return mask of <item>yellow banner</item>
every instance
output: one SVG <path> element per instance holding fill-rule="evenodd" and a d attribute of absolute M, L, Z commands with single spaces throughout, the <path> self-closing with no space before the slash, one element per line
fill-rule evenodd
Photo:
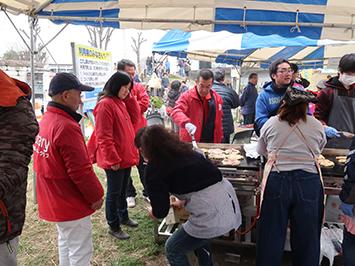
<path fill-rule="evenodd" d="M 79 45 L 77 45 L 77 56 L 86 58 L 91 59 L 106 61 L 111 61 L 111 53 L 106 51 L 100 50 L 95 48 Z"/>

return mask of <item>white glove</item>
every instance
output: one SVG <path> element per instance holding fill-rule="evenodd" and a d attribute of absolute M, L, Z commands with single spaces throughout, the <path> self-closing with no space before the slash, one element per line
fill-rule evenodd
<path fill-rule="evenodd" d="M 195 133 L 197 128 L 196 127 L 196 126 L 189 122 L 185 124 L 185 128 L 191 136 L 193 134 Z"/>

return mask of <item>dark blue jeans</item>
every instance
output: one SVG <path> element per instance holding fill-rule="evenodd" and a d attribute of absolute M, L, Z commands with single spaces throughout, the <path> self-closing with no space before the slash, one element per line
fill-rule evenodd
<path fill-rule="evenodd" d="M 142 192 L 143 196 L 148 197 L 148 194 L 146 188 L 144 174 L 144 170 L 146 166 L 146 164 L 143 158 L 139 152 L 140 158 L 140 160 L 138 165 L 137 166 L 138 171 L 140 179 L 141 182 L 143 186 L 143 190 Z M 132 179 L 130 176 L 128 183 L 126 197 L 135 197 L 137 193 L 132 181 Z"/>
<path fill-rule="evenodd" d="M 249 125 L 254 123 L 255 119 L 255 113 L 251 113 L 253 114 L 249 114 L 243 115 L 244 121 L 243 125 L 244 124 L 245 125 Z"/>
<path fill-rule="evenodd" d="M 187 254 L 193 251 L 197 257 L 199 262 L 199 266 L 212 266 L 212 258 L 211 253 L 210 242 L 214 239 L 202 239 L 193 237 L 186 233 L 186 232 L 181 225 L 178 230 L 173 233 L 166 242 L 165 247 L 166 256 L 171 266 L 190 266 L 186 253 Z"/>
<path fill-rule="evenodd" d="M 264 200 L 262 204 L 261 214 L 258 229 L 256 253 L 256 266 L 281 266 L 288 223 L 290 219 L 291 238 L 292 262 L 292 266 L 312 266 L 319 265 L 320 249 L 320 238 L 324 205 L 323 200 L 324 197 L 321 183 L 318 174 L 306 172 L 302 170 L 295 170 L 293 171 L 271 172 L 265 189 Z"/>
<path fill-rule="evenodd" d="M 127 207 L 126 197 L 126 193 L 128 182 L 130 177 L 131 167 L 115 171 L 111 169 L 109 170 L 105 169 L 106 174 L 107 178 L 107 192 L 105 205 L 106 209 L 106 216 L 107 222 L 112 229 L 116 230 L 120 228 L 120 221 L 129 219 Z"/>
<path fill-rule="evenodd" d="M 346 227 L 344 227 L 343 238 L 342 248 L 343 256 L 343 265 L 346 266 L 355 266 L 355 251 L 354 253 L 355 247 L 355 235 L 354 235 L 346 230 Z"/>

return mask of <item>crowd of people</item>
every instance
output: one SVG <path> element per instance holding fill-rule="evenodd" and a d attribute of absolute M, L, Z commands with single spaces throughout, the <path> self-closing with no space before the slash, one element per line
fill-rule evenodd
<path fill-rule="evenodd" d="M 11 78 L 0 70 L 0 141 L 2 147 L 0 153 L 0 208 L 5 219 L 0 218 L 0 265 L 17 265 L 16 252 L 24 221 L 28 165 L 33 151 L 34 170 L 37 174 L 37 194 L 39 218 L 56 223 L 58 234 L 58 248 L 60 265 L 89 265 L 93 252 L 91 215 L 105 203 L 107 234 L 122 241 L 131 237 L 123 230 L 123 226 L 138 227 L 138 222 L 129 217 L 129 208 L 135 206 L 136 190 L 131 179 L 131 167 L 137 166 L 143 187 L 142 193 L 151 204 L 148 214 L 151 219 L 164 218 L 172 205 L 190 212 L 189 219 L 166 241 L 165 250 L 170 265 L 189 265 L 186 254 L 194 250 L 200 265 L 212 265 L 210 241 L 239 227 L 242 221 L 239 203 L 232 184 L 222 177 L 221 171 L 202 155 L 193 150 L 187 142 L 230 143 L 230 137 L 234 130 L 234 122 L 231 110 L 240 107 L 246 125 L 253 125 L 260 135 L 256 148 L 259 153 L 268 157 L 261 186 L 262 198 L 257 240 L 256 265 L 281 265 L 287 228 L 291 228 L 291 244 L 294 265 L 311 266 L 318 265 L 320 253 L 320 237 L 324 208 L 324 196 L 321 173 L 317 160 L 324 147 L 351 149 L 345 165 L 345 177 L 340 197 L 345 222 L 343 249 L 345 266 L 354 265 L 353 250 L 355 246 L 354 189 L 354 158 L 355 140 L 342 137 L 341 131 L 355 132 L 355 54 L 346 54 L 339 61 L 338 75 L 317 83 L 318 92 L 311 92 L 305 89 L 310 84 L 298 75 L 298 67 L 285 59 L 276 59 L 269 67 L 270 82 L 265 83 L 259 96 L 257 91 L 258 75 L 252 72 L 240 96 L 225 84 L 226 73 L 223 68 L 198 70 L 196 85 L 190 88 L 186 61 L 178 60 L 180 76 L 187 76 L 184 81 L 169 81 L 170 62 L 160 63 L 162 70 L 161 88 L 167 88 L 166 101 L 171 122 L 171 131 L 160 125 L 148 126 L 144 114 L 148 108 L 150 99 L 145 87 L 134 80 L 136 68 L 132 61 L 124 59 L 117 63 L 115 72 L 98 95 L 94 111 L 95 127 L 87 145 L 79 124 L 82 117 L 77 111 L 81 103 L 81 91 L 94 91 L 93 87 L 82 84 L 74 74 L 59 73 L 50 81 L 49 92 L 51 100 L 38 126 L 29 98 L 31 90 L 27 84 Z M 93 162 L 105 171 L 107 182 L 107 193 L 104 201 L 104 190 L 92 167 Z M 175 195 L 179 201 L 170 203 L 169 194 Z M 5 217 L 15 217 L 11 222 Z"/>

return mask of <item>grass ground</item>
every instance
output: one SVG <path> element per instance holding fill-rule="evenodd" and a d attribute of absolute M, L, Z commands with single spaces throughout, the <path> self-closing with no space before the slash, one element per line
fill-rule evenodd
<path fill-rule="evenodd" d="M 106 222 L 104 206 L 92 215 L 94 253 L 91 262 L 95 266 L 113 266 L 117 265 L 124 266 L 157 265 L 168 265 L 165 257 L 164 248 L 164 239 L 161 239 L 160 245 L 156 245 L 154 241 L 153 225 L 153 221 L 147 217 L 147 213 L 144 207 L 150 207 L 149 203 L 144 199 L 141 193 L 142 187 L 138 175 L 137 169 L 133 166 L 132 171 L 132 176 L 134 184 L 137 190 L 137 206 L 129 210 L 130 217 L 139 222 L 139 228 L 129 228 L 125 227 L 124 230 L 132 236 L 129 240 L 118 240 L 106 234 L 108 226 Z M 20 240 L 18 255 L 18 265 L 35 266 L 59 265 L 57 237 L 58 235 L 55 223 L 42 220 L 38 216 L 38 205 L 34 203 L 34 194 L 32 162 L 29 167 L 26 215 L 26 220 Z M 98 177 L 106 192 L 105 172 L 94 164 L 94 169 Z"/>

